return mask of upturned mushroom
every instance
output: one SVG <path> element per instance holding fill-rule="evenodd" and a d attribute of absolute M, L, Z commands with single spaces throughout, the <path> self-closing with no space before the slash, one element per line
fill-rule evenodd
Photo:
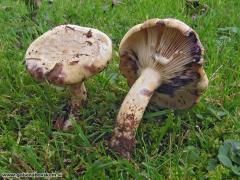
<path fill-rule="evenodd" d="M 106 67 L 112 56 L 112 43 L 110 38 L 102 32 L 96 29 L 67 24 L 69 25 L 60 25 L 48 31 L 36 39 L 27 50 L 25 55 L 26 67 L 31 75 L 38 80 L 47 80 L 49 83 L 60 86 L 65 86 L 69 87 L 71 95 L 70 112 L 64 117 L 59 117 L 55 125 L 58 128 L 66 130 L 71 126 L 71 122 L 69 120 L 69 115 L 74 115 L 85 102 L 87 97 L 85 86 L 83 81 L 90 77 L 99 73 Z"/>
<path fill-rule="evenodd" d="M 130 29 L 123 38 L 120 44 L 119 54 L 120 56 L 120 70 L 127 80 L 131 88 L 124 100 L 118 113 L 115 126 L 111 140 L 110 147 L 118 153 L 126 158 L 130 158 L 135 145 L 135 134 L 149 101 L 162 108 L 166 107 L 176 109 L 186 109 L 191 107 L 199 101 L 199 97 L 208 86 L 208 79 L 203 68 L 203 56 L 204 50 L 197 34 L 194 30 L 184 23 L 175 19 L 153 19 L 145 21 L 143 24 L 138 24 Z"/>

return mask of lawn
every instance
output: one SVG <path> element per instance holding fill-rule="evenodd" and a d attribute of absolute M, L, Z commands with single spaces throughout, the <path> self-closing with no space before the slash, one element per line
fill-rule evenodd
<path fill-rule="evenodd" d="M 23 0 L 0 0 L 0 7 L 0 165 L 0 173 L 13 172 L 61 172 L 65 178 L 70 179 L 78 178 L 83 179 L 193 179 L 237 179 L 235 173 L 220 162 L 217 157 L 219 148 L 226 139 L 240 140 L 240 25 L 240 0 L 200 0 L 201 5 L 196 9 L 187 8 L 184 0 L 123 0 L 121 4 L 112 5 L 110 0 L 53 0 L 53 4 L 45 0 L 38 10 L 28 7 Z M 119 64 L 118 50 L 121 39 L 130 27 L 154 17 L 161 18 L 170 17 L 180 19 L 195 29 L 198 33 L 205 50 L 205 69 L 209 79 L 209 87 L 202 97 L 200 102 L 192 109 L 175 111 L 162 109 L 147 108 L 137 134 L 137 145 L 131 161 L 124 160 L 109 150 L 108 145 L 115 119 L 121 104 L 129 89 L 126 80 L 121 74 L 118 68 Z M 68 93 L 62 88 L 56 88 L 47 83 L 40 83 L 34 80 L 26 71 L 24 63 L 24 57 L 26 50 L 32 41 L 46 31 L 58 25 L 69 23 L 98 29 L 109 35 L 113 42 L 114 51 L 112 60 L 107 69 L 96 76 L 86 81 L 86 86 L 88 93 L 88 103 L 86 108 L 80 110 L 81 121 L 75 124 L 75 129 L 71 132 L 55 131 L 52 126 L 52 119 L 55 113 L 60 113 L 68 98 Z"/>

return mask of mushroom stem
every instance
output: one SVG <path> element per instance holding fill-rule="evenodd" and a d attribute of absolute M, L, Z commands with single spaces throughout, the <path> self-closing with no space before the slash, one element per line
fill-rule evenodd
<path fill-rule="evenodd" d="M 71 114 L 73 114 L 77 111 L 78 111 L 80 107 L 84 106 L 86 104 L 87 94 L 85 86 L 83 82 L 81 83 L 75 84 L 70 86 L 69 89 L 70 87 L 71 99 Z"/>
<path fill-rule="evenodd" d="M 139 125 L 145 110 L 156 88 L 158 88 L 161 83 L 161 78 L 160 73 L 155 70 L 151 68 L 147 68 L 143 70 L 140 76 L 135 82 L 128 93 L 122 104 L 116 120 L 115 128 L 114 129 L 112 139 L 111 137 L 110 147 L 124 157 L 129 159 L 132 151 L 135 145 L 135 137 L 136 131 Z"/>
<path fill-rule="evenodd" d="M 86 103 L 87 94 L 85 86 L 83 82 L 81 83 L 80 83 L 69 86 L 70 91 L 71 95 L 70 110 L 69 108 L 64 116 L 58 116 L 54 121 L 55 123 L 54 127 L 57 129 L 61 129 L 65 131 L 73 130 L 72 129 L 72 124 L 70 118 L 73 117 L 77 118 L 77 112 L 79 111 L 80 107 L 84 106 Z"/>

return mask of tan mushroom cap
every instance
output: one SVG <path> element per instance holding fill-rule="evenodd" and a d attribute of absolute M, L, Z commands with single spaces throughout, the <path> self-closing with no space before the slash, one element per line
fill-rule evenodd
<path fill-rule="evenodd" d="M 86 27 L 82 27 L 75 25 L 61 25 L 54 28 L 48 31 L 39 37 L 31 44 L 26 53 L 25 57 L 27 70 L 31 73 L 31 75 L 40 80 L 44 80 L 45 79 L 54 84 L 60 85 L 67 84 L 73 84 L 81 82 L 85 79 L 100 72 L 106 67 L 112 56 L 112 44 L 111 40 L 107 35 L 100 31 L 96 29 Z"/>
<path fill-rule="evenodd" d="M 184 109 L 189 108 L 196 103 L 197 103 L 199 98 L 202 93 L 208 86 L 208 79 L 203 68 L 203 58 L 204 50 L 197 34 L 194 30 L 184 23 L 175 19 L 150 19 L 141 24 L 136 25 L 129 30 L 121 41 L 119 50 L 120 58 L 120 70 L 127 79 L 130 86 L 132 86 L 143 70 L 148 67 L 151 67 L 156 70 L 159 71 L 162 81 L 161 85 L 156 89 L 152 98 L 151 99 L 151 103 L 155 104 L 161 107 L 166 107 L 176 109 Z"/>

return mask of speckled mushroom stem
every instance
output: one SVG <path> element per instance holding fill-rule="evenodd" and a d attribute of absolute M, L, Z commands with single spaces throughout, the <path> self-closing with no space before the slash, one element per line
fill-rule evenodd
<path fill-rule="evenodd" d="M 83 82 L 82 83 L 76 84 L 69 86 L 71 96 L 70 109 L 67 110 L 66 114 L 62 116 L 58 116 L 54 121 L 54 126 L 56 129 L 60 129 L 66 131 L 72 130 L 71 116 L 72 117 L 77 117 L 77 113 L 81 107 L 85 105 L 87 100 L 87 94 L 85 86 Z M 64 111 L 66 111 L 65 109 Z"/>
<path fill-rule="evenodd" d="M 87 94 L 87 92 L 84 84 L 83 82 L 81 83 L 72 85 L 69 87 L 71 95 L 71 113 L 73 113 L 73 114 L 77 111 L 78 111 L 80 107 L 84 106 L 86 104 Z"/>
<path fill-rule="evenodd" d="M 135 82 L 128 93 L 122 104 L 116 120 L 115 128 L 114 129 L 112 139 L 111 137 L 110 147 L 115 151 L 124 157 L 130 160 L 131 152 L 133 151 L 135 144 L 135 137 L 136 131 L 139 125 L 145 110 L 152 96 L 155 89 L 158 88 L 161 83 L 161 76 L 158 72 L 151 68 L 146 68 L 141 74 L 139 78 Z"/>

